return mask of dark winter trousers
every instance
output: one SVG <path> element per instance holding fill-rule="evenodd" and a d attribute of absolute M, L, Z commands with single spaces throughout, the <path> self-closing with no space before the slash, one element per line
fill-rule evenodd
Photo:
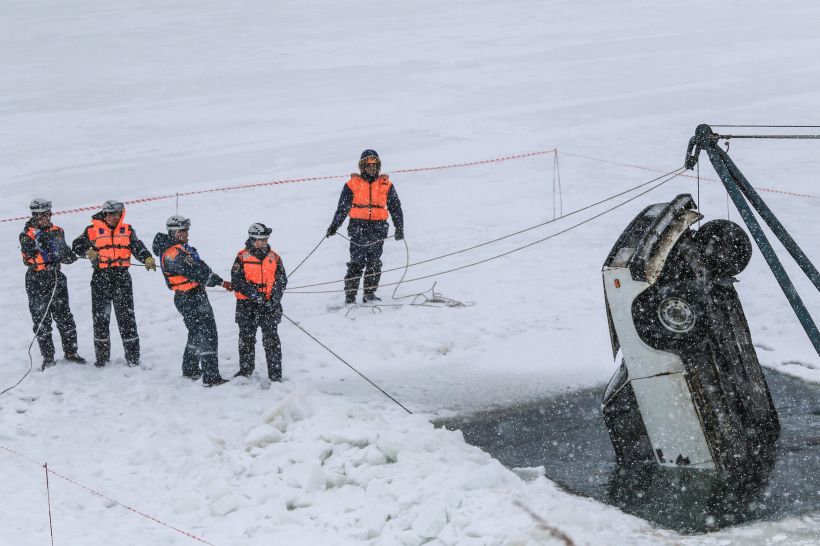
<path fill-rule="evenodd" d="M 360 279 L 364 272 L 364 294 L 374 294 L 378 286 L 381 274 L 382 263 L 380 259 L 383 251 L 383 244 L 388 232 L 388 224 L 384 221 L 356 220 L 351 219 L 348 225 L 348 232 L 350 239 L 350 260 L 347 264 L 347 273 L 345 279 L 346 301 L 355 301 Z"/>
<path fill-rule="evenodd" d="M 278 309 L 273 310 L 267 306 L 246 300 L 237 300 L 236 311 L 236 321 L 239 327 L 239 349 L 240 373 L 250 375 L 255 367 L 256 330 L 261 328 L 262 334 L 262 343 L 266 358 L 268 375 L 272 381 L 281 381 L 282 375 L 282 361 L 281 344 L 277 329 L 281 318 L 281 313 Z"/>
<path fill-rule="evenodd" d="M 182 371 L 184 376 L 195 377 L 202 373 L 203 381 L 210 382 L 220 377 L 218 366 L 218 336 L 213 311 L 204 288 L 200 286 L 191 290 L 175 292 L 174 302 L 177 309 L 180 313 L 188 330 L 187 342 L 183 356 Z"/>
<path fill-rule="evenodd" d="M 139 364 L 140 354 L 140 345 L 134 311 L 132 282 L 130 274 L 127 268 L 118 268 L 94 269 L 91 281 L 92 313 L 93 322 L 95 355 L 98 363 L 104 363 L 109 361 L 111 346 L 109 329 L 112 303 L 121 338 L 123 342 L 126 361 L 131 365 Z"/>
<path fill-rule="evenodd" d="M 73 354 L 77 352 L 77 342 L 76 323 L 70 310 L 66 276 L 56 269 L 48 269 L 36 272 L 29 269 L 26 274 L 25 285 L 35 332 L 41 353 L 44 358 L 54 358 L 55 349 L 52 338 L 52 318 L 56 324 L 61 337 L 62 345 L 64 354 Z M 42 320 L 42 326 L 38 328 Z"/>

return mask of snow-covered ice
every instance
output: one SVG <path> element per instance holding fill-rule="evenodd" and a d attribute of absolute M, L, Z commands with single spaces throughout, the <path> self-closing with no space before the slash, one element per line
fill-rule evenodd
<path fill-rule="evenodd" d="M 788 3 L 640 2 L 492 2 L 481 0 L 390 2 L 155 0 L 92 1 L 5 1 L 0 25 L 1 219 L 25 215 L 29 199 L 42 194 L 57 210 L 255 182 L 349 173 L 364 148 L 378 149 L 386 172 L 491 158 L 559 147 L 565 213 L 654 177 L 658 173 L 579 157 L 586 156 L 668 171 L 680 166 L 697 123 L 817 123 L 820 5 L 803 0 Z M 159 274 L 133 270 L 137 318 L 143 345 L 143 366 L 127 368 L 115 333 L 112 364 L 103 369 L 61 363 L 44 373 L 36 371 L 0 401 L 0 445 L 32 457 L 66 476 L 218 546 L 268 544 L 542 544 L 556 541 L 522 506 L 582 544 L 816 544 L 820 539 L 820 514 L 752 524 L 687 538 L 560 489 L 533 470 L 512 472 L 453 432 L 434 428 L 429 419 L 514 404 L 608 381 L 613 368 L 601 293 L 600 266 L 616 235 L 643 205 L 698 190 L 694 178 L 682 178 L 568 234 L 499 260 L 432 279 L 401 285 L 399 296 L 428 289 L 435 280 L 442 295 L 475 304 L 467 307 L 385 307 L 381 313 L 334 311 L 341 294 L 287 294 L 285 312 L 415 413 L 408 415 L 285 320 L 282 325 L 285 383 L 266 385 L 256 377 L 208 390 L 179 376 L 185 329 Z M 393 175 L 405 212 L 411 261 L 474 245 L 553 217 L 553 156 L 540 156 L 463 168 Z M 273 226 L 272 245 L 291 269 L 323 238 L 344 177 L 179 197 L 179 212 L 192 218 L 191 242 L 215 271 L 226 275 L 251 221 Z M 754 185 L 815 197 L 766 192 L 766 199 L 811 257 L 820 259 L 817 143 L 732 142 L 731 154 Z M 50 481 L 55 544 L 192 544 L 196 541 L 53 476 Z M 820 362 L 758 252 L 737 285 L 763 365 L 812 381 L 820 382 Z M 44 544 L 49 533 L 43 468 L 1 450 L 2 545 Z M 2 305 L 7 317 L 0 341 L 0 388 L 13 384 L 26 371 L 31 330 L 16 239 L 23 221 L 0 223 Z M 601 210 L 597 210 L 460 255 L 410 269 L 409 277 L 427 275 L 492 256 L 561 230 Z M 337 237 L 326 242 L 291 280 L 291 286 L 340 279 L 347 259 L 347 244 Z M 65 268 L 80 339 L 80 353 L 91 358 L 90 266 L 83 261 Z M 220 331 L 220 367 L 226 377 L 238 370 L 232 295 L 209 291 Z M 130 205 L 127 219 L 146 243 L 176 209 L 174 198 Z M 718 182 L 704 179 L 700 188 L 701 210 L 710 218 L 727 216 L 725 193 Z M 90 212 L 54 216 L 72 239 L 88 224 Z M 819 294 L 788 264 L 811 311 L 820 315 Z M 385 268 L 404 265 L 404 245 L 386 243 Z M 398 281 L 401 270 L 383 276 L 383 283 Z M 715 178 L 704 157 L 700 175 Z"/>

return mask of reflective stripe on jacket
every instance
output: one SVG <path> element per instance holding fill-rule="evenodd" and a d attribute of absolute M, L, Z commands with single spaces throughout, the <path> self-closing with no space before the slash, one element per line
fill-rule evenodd
<path fill-rule="evenodd" d="M 29 256 L 24 253 L 22 255 L 24 262 L 30 267 L 32 271 L 41 271 L 46 269 L 47 263 L 44 259 L 41 251 L 38 245 L 38 250 L 34 256 Z M 30 239 L 36 243 L 36 238 L 39 231 L 60 231 L 59 227 L 53 225 L 44 230 L 39 230 L 30 226 L 25 232 Z"/>
<path fill-rule="evenodd" d="M 131 249 L 131 225 L 121 223 L 112 229 L 102 220 L 94 219 L 91 226 L 87 228 L 88 239 L 99 254 L 97 267 L 101 269 L 111 267 L 130 267 Z"/>
<path fill-rule="evenodd" d="M 180 253 L 191 256 L 191 253 L 180 243 L 170 247 L 162 254 L 161 261 L 161 266 L 168 288 L 174 291 L 189 291 L 199 286 L 199 283 L 193 281 L 182 275 L 173 274 L 169 274 L 166 269 L 165 264 L 166 259 L 176 259 Z"/>
<path fill-rule="evenodd" d="M 252 254 L 250 250 L 244 248 L 238 252 L 237 257 L 241 261 L 245 279 L 250 283 L 254 285 L 265 300 L 270 300 L 276 279 L 277 265 L 279 256 L 272 250 L 261 260 Z M 242 300 L 249 298 L 237 290 L 234 293 L 237 299 Z"/>
<path fill-rule="evenodd" d="M 388 219 L 388 211 L 387 206 L 388 194 L 392 184 L 387 175 L 380 175 L 377 179 L 370 183 L 357 174 L 353 174 L 347 183 L 347 187 L 352 191 L 353 195 L 352 205 L 349 212 L 349 217 L 353 219 L 374 220 L 384 221 Z"/>

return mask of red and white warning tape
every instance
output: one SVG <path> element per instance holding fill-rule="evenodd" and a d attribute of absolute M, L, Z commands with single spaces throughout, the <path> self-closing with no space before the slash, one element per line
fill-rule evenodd
<path fill-rule="evenodd" d="M 127 205 L 155 202 L 179 197 L 210 193 L 304 182 L 346 178 L 348 175 L 319 176 L 276 180 L 228 186 L 133 199 L 123 202 Z M 412 173 L 459 168 L 516 160 L 555 153 L 557 149 L 553 149 L 530 152 L 494 158 L 461 163 L 433 166 L 402 169 L 390 171 L 392 173 Z M 559 152 L 564 155 L 610 164 L 660 173 L 665 171 L 643 166 L 613 161 L 577 154 L 565 152 Z M 53 211 L 53 215 L 61 215 L 100 210 L 100 204 L 83 207 Z M 813 195 L 766 188 L 755 188 L 760 191 L 814 199 L 819 198 Z M 0 219 L 0 223 L 28 220 L 29 216 L 18 216 L 9 218 Z M 701 179 L 716 183 L 717 179 L 701 177 Z M 697 178 L 692 175 L 680 175 L 689 178 Z"/>
<path fill-rule="evenodd" d="M 191 533 L 178 528 L 164 522 L 155 517 L 142 512 L 134 508 L 120 502 L 55 471 L 51 468 L 47 467 L 47 465 L 39 462 L 32 458 L 4 446 L 0 446 L 1 449 L 45 469 L 47 473 L 51 474 L 67 482 L 83 489 L 106 500 L 141 516 L 185 536 L 202 543 L 211 546 L 215 545 Z"/>

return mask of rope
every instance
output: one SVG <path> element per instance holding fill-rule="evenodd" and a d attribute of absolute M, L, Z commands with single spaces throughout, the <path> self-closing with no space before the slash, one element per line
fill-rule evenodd
<path fill-rule="evenodd" d="M 546 237 L 537 240 L 497 255 L 475 262 L 447 270 L 414 278 L 396 283 L 391 283 L 381 284 L 381 286 L 391 286 L 405 282 L 411 282 L 439 276 L 486 263 L 525 249 L 541 243 L 578 228 L 583 225 L 603 216 L 629 203 L 663 185 L 680 175 L 685 169 L 682 167 L 670 173 L 664 180 L 628 199 L 602 212 Z M 320 291 L 295 291 L 290 293 L 299 294 L 313 294 L 345 292 L 345 290 L 322 290 Z"/>
<path fill-rule="evenodd" d="M 468 247 L 458 250 L 412 263 L 408 264 L 407 267 L 412 267 L 435 261 L 473 250 L 488 245 L 522 234 L 580 213 L 639 189 L 649 185 L 678 171 L 682 171 L 684 169 L 676 169 L 657 177 L 620 192 L 611 195 L 605 198 L 570 212 L 557 218 L 545 221 L 499 237 Z M 299 290 L 306 288 L 310 288 L 335 284 L 344 281 L 344 279 L 308 284 L 287 289 L 290 291 Z M 386 273 L 399 270 L 405 268 L 403 266 L 383 270 L 379 273 Z M 365 277 L 376 274 L 366 274 Z"/>
<path fill-rule="evenodd" d="M 395 304 L 380 303 L 369 305 L 355 305 L 350 307 L 345 314 L 345 318 L 356 320 L 350 317 L 352 311 L 357 308 L 364 307 L 370 309 L 372 313 L 381 313 L 381 307 L 402 307 L 406 305 L 419 306 L 425 306 L 434 307 L 430 304 L 442 303 L 450 307 L 462 307 L 473 305 L 473 302 L 465 303 L 446 297 L 435 291 L 436 283 L 433 283 L 431 288 L 423 292 L 410 294 L 403 296 L 397 296 L 397 291 L 407 273 L 410 263 L 409 247 L 406 239 L 401 239 L 405 246 L 406 256 L 406 262 L 404 267 L 404 272 L 400 281 L 396 284 L 391 297 L 394 301 L 409 298 L 415 298 L 408 304 L 401 303 Z M 358 243 L 339 233 L 334 233 L 337 235 L 351 244 L 351 245 L 363 247 L 371 246 L 382 243 L 388 239 L 395 237 L 395 234 L 379 239 L 365 243 Z M 363 275 L 363 277 L 382 273 L 381 271 L 378 273 Z M 420 304 L 418 301 L 419 297 L 424 299 Z M 429 291 L 430 297 L 426 296 Z"/>
<path fill-rule="evenodd" d="M 140 204 L 170 199 L 176 199 L 178 208 L 179 196 L 187 196 L 218 192 L 249 189 L 277 185 L 336 179 L 345 178 L 349 175 L 327 175 L 276 180 L 227 186 L 162 195 L 152 196 L 123 201 L 127 205 Z M 518 154 L 489 159 L 467 162 L 434 166 L 400 169 L 389 172 L 391 173 L 408 173 L 443 170 L 509 161 L 550 154 L 554 152 L 554 148 L 552 149 Z M 70 214 L 98 210 L 102 205 L 96 204 L 92 205 L 57 211 L 53 211 L 52 215 Z M 29 219 L 28 215 L 9 218 L 0 219 L 0 223 L 24 220 Z"/>
<path fill-rule="evenodd" d="M 49 518 L 49 528 L 50 532 L 51 544 L 53 546 L 54 542 L 53 535 L 53 529 L 52 514 L 50 496 L 50 489 L 47 462 L 43 466 L 45 474 L 47 493 L 48 512 Z"/>
<path fill-rule="evenodd" d="M 566 546 L 575 546 L 575 542 L 571 538 L 571 537 L 556 527 L 548 523 L 547 521 L 521 502 L 517 500 L 512 503 L 521 509 L 535 521 L 541 529 L 549 533 L 554 538 L 562 542 Z"/>
<path fill-rule="evenodd" d="M 406 173 L 430 171 L 464 167 L 501 162 L 550 154 L 556 151 L 557 147 L 553 149 L 524 153 L 496 158 L 469 162 L 452 164 L 440 166 L 416 168 L 402 169 L 390 171 L 392 173 Z"/>
<path fill-rule="evenodd" d="M 820 128 L 820 125 L 765 125 L 743 124 L 720 124 L 718 125 L 709 125 L 712 127 L 720 127 L 743 128 Z"/>
<path fill-rule="evenodd" d="M 393 397 L 362 373 L 317 338 L 298 323 L 292 319 L 287 315 L 283 313 L 283 315 L 286 319 L 332 355 L 348 367 L 383 394 L 409 414 L 414 414 L 410 410 Z"/>
<path fill-rule="evenodd" d="M 698 161 L 696 173 L 697 173 L 697 205 L 700 211 L 701 209 L 702 211 L 701 206 L 700 191 L 701 185 L 700 174 L 700 170 L 699 168 L 700 164 Z M 698 222 L 698 228 L 700 228 L 701 224 L 699 219 Z"/>
<path fill-rule="evenodd" d="M 565 155 L 602 163 L 626 167 L 658 173 L 662 170 L 643 166 L 619 162 L 597 158 L 580 154 L 576 154 L 567 152 L 561 152 Z M 801 197 L 805 198 L 818 199 L 816 195 L 793 192 L 763 187 L 755 187 L 756 190 L 769 193 L 773 193 L 785 195 L 793 197 Z M 721 182 L 719 179 L 703 177 L 702 179 L 712 182 Z M 685 178 L 696 179 L 694 175 L 681 174 L 680 176 Z"/>
<path fill-rule="evenodd" d="M 393 292 L 391 296 L 392 300 L 400 300 L 409 298 L 413 298 L 409 305 L 418 306 L 431 306 L 430 303 L 443 303 L 449 307 L 466 307 L 475 304 L 472 302 L 466 303 L 445 297 L 435 291 L 436 283 L 434 282 L 431 288 L 427 291 L 401 296 L 397 296 L 397 292 L 400 286 L 404 281 L 410 266 L 410 255 L 409 246 L 405 238 L 404 242 L 406 257 L 406 264 L 399 282 L 395 284 Z M 423 298 L 422 303 L 418 303 L 418 298 Z M 430 292 L 432 297 L 427 297 L 427 292 Z"/>
<path fill-rule="evenodd" d="M 727 140 L 734 139 L 820 139 L 820 135 L 715 135 L 719 139 L 723 139 Z"/>
<path fill-rule="evenodd" d="M 556 188 L 557 190 L 559 205 L 559 210 L 558 215 L 563 215 L 563 204 L 562 187 L 560 173 L 560 167 L 558 155 L 558 151 L 557 148 L 554 155 L 553 168 L 553 219 L 556 219 Z"/>
<path fill-rule="evenodd" d="M 31 352 L 32 347 L 38 336 L 45 320 L 49 315 L 54 297 L 56 293 L 58 281 L 59 270 L 58 266 L 55 266 L 54 285 L 50 298 L 43 315 L 36 329 L 27 351 L 29 359 L 29 365 L 28 369 L 22 377 L 13 385 L 0 392 L 0 396 L 12 390 L 22 383 L 25 378 L 29 375 L 33 368 L 33 358 Z"/>
<path fill-rule="evenodd" d="M 126 509 L 152 521 L 158 524 L 173 530 L 192 539 L 211 546 L 215 545 L 197 536 L 185 531 L 172 526 L 154 517 L 122 503 L 69 478 L 47 467 L 47 465 L 43 464 L 28 456 L 7 447 L 0 445 L 0 449 L 17 456 L 45 469 L 47 473 L 49 473 L 69 483 L 87 491 L 121 507 Z"/>
<path fill-rule="evenodd" d="M 322 244 L 327 237 L 322 237 L 315 247 L 305 257 L 294 269 L 294 270 L 289 273 L 288 278 L 292 278 L 295 273 L 318 249 Z"/>
<path fill-rule="evenodd" d="M 147 203 L 175 198 L 178 203 L 179 196 L 187 196 L 218 192 L 257 188 L 278 185 L 345 178 L 348 175 L 327 175 L 276 180 L 220 187 L 139 198 L 123 201 L 127 205 L 131 205 Z M 550 154 L 556 152 L 557 148 L 552 149 L 518 154 L 483 160 L 436 166 L 401 169 L 390 171 L 390 173 L 413 173 L 466 167 L 503 162 Z M 565 155 L 599 162 L 654 172 L 661 172 L 660 170 L 638 165 L 619 162 L 578 154 L 561 152 Z M 53 211 L 52 215 L 62 215 L 99 210 L 101 205 L 94 205 L 62 210 Z M 795 197 L 818 198 L 814 195 L 755 187 L 759 191 L 778 193 Z M 0 219 L 0 223 L 27 220 L 30 216 L 18 216 Z M 691 176 L 682 174 L 683 177 L 694 178 Z M 716 179 L 706 179 L 712 181 Z"/>

